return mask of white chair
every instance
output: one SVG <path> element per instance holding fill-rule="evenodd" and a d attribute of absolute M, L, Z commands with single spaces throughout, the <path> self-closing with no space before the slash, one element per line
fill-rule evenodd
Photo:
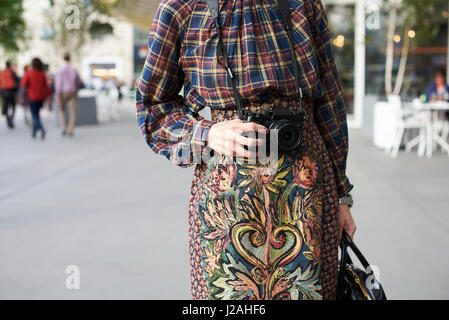
<path fill-rule="evenodd" d="M 449 134 L 449 120 L 446 119 L 444 122 L 443 128 L 442 131 L 442 138 L 446 141 L 448 140 Z"/>
<path fill-rule="evenodd" d="M 429 120 L 427 114 L 418 110 L 411 109 L 404 109 L 400 96 L 396 95 L 392 95 L 387 98 L 390 106 L 394 112 L 396 119 L 396 133 L 392 145 L 386 148 L 386 152 L 390 154 L 394 158 L 396 158 L 406 130 L 411 129 L 419 129 L 419 135 L 406 143 L 406 151 L 410 151 L 414 146 L 418 145 L 418 154 L 421 158 L 424 154 L 426 145 L 426 131 Z"/>
<path fill-rule="evenodd" d="M 440 112 L 438 119 L 435 124 L 434 129 L 437 133 L 439 133 L 442 139 L 446 141 L 449 135 L 449 121 L 444 113 L 445 112 Z"/>

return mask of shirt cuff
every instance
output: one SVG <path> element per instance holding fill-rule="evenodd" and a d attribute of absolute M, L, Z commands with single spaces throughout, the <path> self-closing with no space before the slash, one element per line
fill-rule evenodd
<path fill-rule="evenodd" d="M 193 126 L 192 134 L 191 139 L 191 147 L 193 158 L 193 162 L 197 164 L 202 163 L 203 155 L 204 150 L 207 145 L 207 141 L 208 135 L 210 129 L 215 123 L 208 120 L 204 119 L 196 122 Z"/>
<path fill-rule="evenodd" d="M 340 179 L 337 186 L 338 197 L 340 198 L 346 195 L 352 190 L 354 186 L 350 183 L 349 179 L 345 176 L 344 175 L 343 179 Z"/>

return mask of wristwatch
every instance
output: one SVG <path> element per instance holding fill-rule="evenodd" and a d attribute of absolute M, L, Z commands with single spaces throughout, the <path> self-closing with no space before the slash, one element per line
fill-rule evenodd
<path fill-rule="evenodd" d="M 339 199 L 339 204 L 343 204 L 348 206 L 350 209 L 353 205 L 353 199 L 351 194 L 349 193 L 344 196 L 340 198 Z"/>

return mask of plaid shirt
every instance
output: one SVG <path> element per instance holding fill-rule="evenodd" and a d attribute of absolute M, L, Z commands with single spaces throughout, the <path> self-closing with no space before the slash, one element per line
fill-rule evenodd
<path fill-rule="evenodd" d="M 137 83 L 137 121 L 150 147 L 157 153 L 165 156 L 177 164 L 186 167 L 195 163 L 195 151 L 205 147 L 208 131 L 214 123 L 199 116 L 196 112 L 207 106 L 213 109 L 235 108 L 231 79 L 223 66 L 222 55 L 216 55 L 217 35 L 206 1 L 194 0 L 161 0 L 150 31 L 148 56 L 141 75 Z M 282 95 L 291 96 L 297 95 L 292 61 L 282 15 L 275 0 L 240 0 L 230 1 L 220 0 L 219 5 L 223 41 L 227 50 L 230 64 L 237 78 L 237 87 L 244 101 L 260 99 L 273 90 Z M 331 157 L 336 176 L 339 196 L 346 194 L 352 187 L 345 173 L 348 148 L 348 135 L 345 106 L 339 79 L 332 54 L 326 13 L 321 0 L 290 0 L 293 26 L 293 40 L 300 69 L 300 82 L 304 96 L 315 98 L 314 118 Z M 178 95 L 184 85 L 184 97 Z"/>

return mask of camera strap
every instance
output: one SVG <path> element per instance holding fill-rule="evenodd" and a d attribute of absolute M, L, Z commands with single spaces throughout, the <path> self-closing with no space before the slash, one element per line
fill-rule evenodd
<path fill-rule="evenodd" d="M 299 66 L 296 56 L 296 53 L 293 46 L 293 38 L 292 33 L 293 29 L 293 25 L 291 20 L 290 9 L 289 5 L 290 1 L 288 0 L 277 0 L 279 8 L 282 14 L 286 27 L 286 31 L 288 36 L 289 44 L 291 55 L 293 62 L 294 75 L 296 88 L 299 98 L 300 102 L 300 111 L 303 111 L 303 107 L 302 102 L 303 95 L 299 79 L 299 73 L 300 75 Z"/>
<path fill-rule="evenodd" d="M 218 40 L 216 56 L 219 57 L 220 52 L 224 61 L 224 65 L 228 73 L 231 78 L 233 93 L 234 95 L 239 117 L 243 118 L 245 114 L 245 111 L 242 104 L 242 99 L 238 91 L 237 86 L 236 79 L 229 62 L 228 58 L 227 51 L 224 45 L 221 33 L 221 29 L 219 21 L 219 5 L 218 0 L 207 0 L 209 10 L 213 18 L 214 22 L 214 26 L 218 34 Z"/>
<path fill-rule="evenodd" d="M 242 105 L 242 99 L 238 90 L 235 75 L 229 63 L 227 51 L 224 45 L 221 33 L 221 27 L 219 21 L 219 0 L 207 0 L 209 9 L 214 21 L 214 26 L 217 32 L 218 36 L 217 52 L 216 54 L 217 58 L 220 52 L 224 61 L 224 65 L 231 79 L 233 92 L 235 99 L 238 112 L 240 119 L 246 115 Z M 292 41 L 292 34 L 293 26 L 291 20 L 290 10 L 289 6 L 290 0 L 277 0 L 279 8 L 282 14 L 286 26 L 286 30 L 293 64 L 295 84 L 300 103 L 299 110 L 300 113 L 304 114 L 303 103 L 302 99 L 303 95 L 299 80 L 299 73 L 300 75 L 299 67 Z"/>

